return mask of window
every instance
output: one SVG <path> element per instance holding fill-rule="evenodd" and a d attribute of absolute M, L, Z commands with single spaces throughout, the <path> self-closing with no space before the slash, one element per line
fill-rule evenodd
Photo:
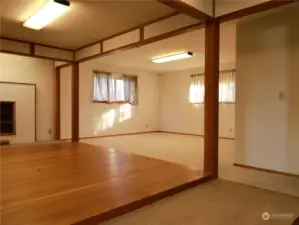
<path fill-rule="evenodd" d="M 222 103 L 234 103 L 235 101 L 235 70 L 228 70 L 224 71 L 221 71 L 219 75 L 219 102 Z M 203 103 L 204 101 L 204 74 L 198 74 L 194 75 L 191 75 L 191 80 L 189 98 L 190 103 Z"/>
<path fill-rule="evenodd" d="M 4 101 L 0 101 L 0 134 L 3 135 L 14 135 L 16 134 L 15 127 L 15 102 Z"/>
<path fill-rule="evenodd" d="M 121 75 L 113 75 L 109 73 L 95 71 L 93 78 L 93 101 L 97 102 L 112 103 L 124 103 L 137 104 L 138 100 L 137 95 L 137 76 Z"/>

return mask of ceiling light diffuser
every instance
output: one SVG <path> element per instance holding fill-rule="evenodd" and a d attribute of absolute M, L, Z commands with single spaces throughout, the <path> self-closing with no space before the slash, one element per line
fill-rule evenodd
<path fill-rule="evenodd" d="M 41 29 L 63 14 L 69 9 L 70 3 L 66 0 L 50 0 L 50 1 L 46 3 L 43 7 L 27 20 L 23 25 L 25 27 L 31 28 L 32 29 L 39 30 Z"/>
<path fill-rule="evenodd" d="M 189 58 L 195 55 L 191 52 L 184 52 L 186 53 L 181 53 L 167 56 L 153 59 L 152 61 L 155 63 L 161 63 L 177 60 L 187 58 Z"/>

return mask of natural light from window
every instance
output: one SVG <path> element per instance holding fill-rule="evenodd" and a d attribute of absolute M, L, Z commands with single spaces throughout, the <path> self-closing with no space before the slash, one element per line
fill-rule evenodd
<path fill-rule="evenodd" d="M 96 118 L 96 122 L 94 124 L 94 135 L 98 135 L 101 132 L 105 131 L 114 127 L 128 120 L 132 117 L 132 108 L 131 104 L 126 103 L 128 104 L 122 104 L 114 108 L 110 109 L 104 113 L 98 118 Z"/>
<path fill-rule="evenodd" d="M 235 74 L 235 70 L 227 70 L 225 71 L 221 71 L 219 75 L 219 103 L 235 103 Z M 204 83 L 204 74 L 197 74 L 195 75 L 191 75 L 191 80 L 189 92 L 189 102 L 193 104 L 197 104 L 204 103 L 205 88 Z"/>

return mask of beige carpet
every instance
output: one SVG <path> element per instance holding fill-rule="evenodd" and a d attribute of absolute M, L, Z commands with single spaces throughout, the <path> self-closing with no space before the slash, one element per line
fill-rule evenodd
<path fill-rule="evenodd" d="M 145 207 L 103 223 L 101 225 L 291 225 L 293 220 L 299 215 L 299 198 L 284 195 L 227 181 L 220 180 L 216 180 L 198 186 Z M 261 216 L 264 212 L 268 212 L 272 218 L 268 220 L 263 220 Z"/>
<path fill-rule="evenodd" d="M 126 152 L 147 156 L 185 165 L 201 169 L 203 168 L 203 137 L 181 135 L 162 133 L 150 133 L 148 134 L 132 135 L 102 138 L 88 139 L 81 141 L 92 144 L 104 146 L 108 148 L 112 148 Z M 219 139 L 219 174 L 220 178 L 266 189 L 299 197 L 299 179 L 292 177 L 253 170 L 233 166 L 234 160 L 234 140 Z"/>

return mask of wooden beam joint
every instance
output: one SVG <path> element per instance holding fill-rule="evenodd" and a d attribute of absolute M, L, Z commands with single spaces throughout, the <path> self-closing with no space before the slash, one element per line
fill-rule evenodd
<path fill-rule="evenodd" d="M 181 0 L 157 0 L 157 1 L 166 5 L 178 11 L 178 12 L 186 14 L 186 15 L 202 21 L 212 20 L 213 18 L 213 17 L 195 8 Z"/>

